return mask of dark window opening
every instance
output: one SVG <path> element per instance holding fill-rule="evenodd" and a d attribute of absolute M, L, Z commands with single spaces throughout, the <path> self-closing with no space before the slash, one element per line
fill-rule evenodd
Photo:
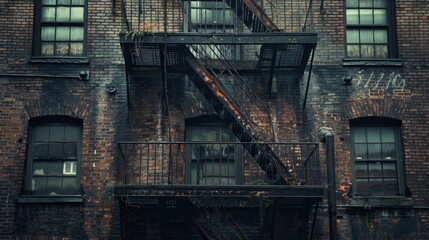
<path fill-rule="evenodd" d="M 189 122 L 186 126 L 186 136 L 188 157 L 187 164 L 187 183 L 199 185 L 232 185 L 241 184 L 241 149 L 239 144 L 233 144 L 238 141 L 226 125 L 219 121 L 217 117 L 213 117 L 210 119 Z"/>
<path fill-rule="evenodd" d="M 354 196 L 392 196 L 403 195 L 403 172 L 402 153 L 400 133 L 400 121 L 384 118 L 362 118 L 351 121 L 351 140 L 352 146 L 353 172 Z"/>
<path fill-rule="evenodd" d="M 79 178 L 80 176 L 81 146 L 82 122 L 76 119 L 65 117 L 44 117 L 31 120 L 29 128 L 29 145 L 27 159 L 27 168 L 24 194 L 29 195 L 46 195 L 50 196 L 77 195 L 81 194 Z"/>

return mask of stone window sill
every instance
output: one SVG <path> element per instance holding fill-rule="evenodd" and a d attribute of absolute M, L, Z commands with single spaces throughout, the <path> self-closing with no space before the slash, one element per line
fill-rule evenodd
<path fill-rule="evenodd" d="M 49 63 L 68 64 L 87 64 L 90 62 L 89 58 L 85 57 L 37 57 L 33 56 L 27 61 L 30 63 Z"/>
<path fill-rule="evenodd" d="M 376 66 L 399 67 L 403 66 L 402 59 L 369 59 L 349 58 L 344 58 L 342 62 L 343 67 L 344 66 Z"/>
<path fill-rule="evenodd" d="M 414 203 L 412 199 L 407 197 L 401 196 L 374 196 L 370 197 L 355 197 L 350 200 L 350 206 L 357 207 L 369 208 L 376 207 L 410 207 L 410 208 L 414 206 Z"/>
<path fill-rule="evenodd" d="M 36 203 L 83 203 L 83 196 L 81 195 L 67 195 L 57 196 L 29 195 L 22 195 L 17 199 L 17 203 L 23 204 L 27 204 L 27 203 L 31 204 Z"/>

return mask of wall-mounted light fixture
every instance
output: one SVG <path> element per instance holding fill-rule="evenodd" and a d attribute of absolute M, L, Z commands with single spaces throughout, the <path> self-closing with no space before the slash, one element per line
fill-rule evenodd
<path fill-rule="evenodd" d="M 346 76 L 342 78 L 342 83 L 345 85 L 350 85 L 353 79 L 354 78 L 350 75 Z"/>
<path fill-rule="evenodd" d="M 106 91 L 110 94 L 114 94 L 116 91 L 116 87 L 112 84 L 106 84 Z"/>
<path fill-rule="evenodd" d="M 89 79 L 89 71 L 80 71 L 79 75 L 79 79 L 84 81 L 88 81 Z"/>

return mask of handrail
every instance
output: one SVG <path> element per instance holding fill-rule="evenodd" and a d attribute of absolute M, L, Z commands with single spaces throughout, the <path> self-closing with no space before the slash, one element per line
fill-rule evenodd
<path fill-rule="evenodd" d="M 230 142 L 165 142 L 161 141 L 135 142 L 118 142 L 117 175 L 119 184 L 154 185 L 167 185 L 171 184 L 186 185 L 190 184 L 217 185 L 266 185 L 272 184 L 267 172 L 263 171 L 246 149 L 250 143 Z M 319 154 L 319 142 L 285 142 L 283 143 L 269 143 L 270 147 L 284 164 L 288 166 L 294 173 L 308 185 L 320 185 Z"/>

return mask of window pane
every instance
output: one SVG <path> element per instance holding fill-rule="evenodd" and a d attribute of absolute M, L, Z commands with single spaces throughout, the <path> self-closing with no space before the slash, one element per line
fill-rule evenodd
<path fill-rule="evenodd" d="M 61 176 L 62 174 L 63 166 L 62 161 L 50 161 L 48 167 L 48 175 L 51 176 Z"/>
<path fill-rule="evenodd" d="M 358 9 L 347 9 L 346 12 L 346 23 L 349 24 L 359 24 L 359 14 Z"/>
<path fill-rule="evenodd" d="M 33 178 L 32 179 L 32 187 L 31 185 L 32 193 L 35 194 L 44 194 L 46 193 L 47 177 L 35 177 Z"/>
<path fill-rule="evenodd" d="M 70 40 L 70 27 L 57 27 L 57 31 L 56 38 L 57 41 L 66 41 Z"/>
<path fill-rule="evenodd" d="M 50 141 L 64 141 L 64 127 L 62 126 L 51 126 L 50 129 Z"/>
<path fill-rule="evenodd" d="M 357 179 L 356 182 L 356 193 L 360 195 L 368 195 L 369 193 L 369 184 L 367 179 Z"/>
<path fill-rule="evenodd" d="M 398 184 L 396 179 L 386 179 L 384 183 L 384 193 L 390 195 L 398 195 Z"/>
<path fill-rule="evenodd" d="M 51 56 L 54 55 L 54 44 L 52 43 L 42 43 L 41 48 L 41 55 L 47 56 Z"/>
<path fill-rule="evenodd" d="M 353 138 L 355 143 L 365 143 L 367 142 L 366 137 L 366 130 L 367 129 L 363 128 L 355 127 L 357 128 L 353 128 Z"/>
<path fill-rule="evenodd" d="M 82 7 L 72 7 L 71 10 L 71 21 L 76 22 L 83 22 L 84 20 L 84 8 Z"/>
<path fill-rule="evenodd" d="M 35 161 L 33 164 L 33 176 L 44 176 L 48 174 L 48 165 L 46 161 Z"/>
<path fill-rule="evenodd" d="M 371 159 L 380 159 L 382 158 L 381 149 L 381 144 L 376 144 L 372 143 L 374 144 L 368 144 L 368 158 Z"/>
<path fill-rule="evenodd" d="M 205 141 L 218 141 L 220 140 L 218 135 L 219 129 L 218 131 L 218 127 L 208 127 L 207 132 L 206 138 Z"/>
<path fill-rule="evenodd" d="M 382 179 L 370 179 L 370 189 L 371 195 L 382 195 L 384 191 L 384 188 Z"/>
<path fill-rule="evenodd" d="M 61 182 L 62 178 L 60 177 L 49 177 L 47 180 L 47 194 L 54 195 L 61 194 L 62 180 Z"/>
<path fill-rule="evenodd" d="M 346 2 L 346 6 L 349 8 L 352 7 L 356 7 L 360 6 L 358 4 L 358 0 L 347 0 Z"/>
<path fill-rule="evenodd" d="M 360 42 L 363 43 L 373 43 L 374 41 L 374 35 L 373 30 L 360 30 Z"/>
<path fill-rule="evenodd" d="M 386 0 L 374 0 L 374 7 L 386 8 L 387 7 L 386 2 Z"/>
<path fill-rule="evenodd" d="M 36 159 L 47 159 L 48 157 L 48 143 L 35 143 L 34 146 L 33 154 L 34 154 L 33 158 Z"/>
<path fill-rule="evenodd" d="M 42 27 L 41 32 L 41 40 L 44 41 L 51 41 L 55 40 L 55 27 Z"/>
<path fill-rule="evenodd" d="M 57 7 L 57 13 L 56 17 L 57 21 L 64 22 L 68 22 L 70 19 L 70 8 L 68 7 Z"/>
<path fill-rule="evenodd" d="M 363 8 L 372 8 L 373 6 L 372 0 L 360 0 L 360 7 Z"/>
<path fill-rule="evenodd" d="M 347 45 L 347 56 L 350 57 L 360 57 L 360 49 L 359 45 Z"/>
<path fill-rule="evenodd" d="M 379 128 L 368 128 L 367 135 L 368 138 L 367 139 L 368 143 L 380 143 L 381 141 L 380 132 Z"/>
<path fill-rule="evenodd" d="M 347 43 L 359 43 L 359 30 L 347 30 Z"/>
<path fill-rule="evenodd" d="M 385 9 L 375 9 L 374 12 L 374 24 L 387 24 L 387 13 Z"/>
<path fill-rule="evenodd" d="M 42 4 L 45 5 L 55 5 L 56 4 L 56 0 L 42 0 Z"/>
<path fill-rule="evenodd" d="M 396 159 L 396 153 L 395 144 L 393 143 L 382 144 L 383 150 L 383 159 Z"/>
<path fill-rule="evenodd" d="M 368 176 L 367 163 L 365 162 L 366 163 L 361 163 L 357 162 L 355 165 L 355 177 L 358 178 L 367 178 Z"/>
<path fill-rule="evenodd" d="M 384 178 L 395 178 L 397 177 L 396 168 L 396 164 L 394 163 L 384 163 L 383 166 L 383 174 Z"/>
<path fill-rule="evenodd" d="M 67 43 L 57 43 L 56 46 L 56 55 L 61 56 L 61 55 L 64 56 L 68 55 L 69 51 L 69 44 Z"/>
<path fill-rule="evenodd" d="M 381 162 L 376 162 L 374 163 L 369 163 L 369 177 L 372 178 L 382 178 L 382 166 Z"/>
<path fill-rule="evenodd" d="M 63 144 L 61 143 L 50 143 L 49 146 L 49 158 L 52 159 L 62 159 L 63 157 Z"/>
<path fill-rule="evenodd" d="M 382 127 L 381 130 L 382 137 L 382 141 L 385 143 L 394 143 L 395 141 L 395 135 L 394 128 L 390 127 Z"/>
<path fill-rule="evenodd" d="M 387 43 L 388 41 L 387 35 L 387 31 L 385 30 L 374 30 L 374 37 L 375 43 Z"/>
<path fill-rule="evenodd" d="M 78 139 L 78 129 L 80 128 L 73 126 L 65 126 L 64 128 L 65 132 L 64 141 L 71 142 L 76 142 Z"/>
<path fill-rule="evenodd" d="M 70 40 L 75 41 L 83 41 L 84 37 L 84 31 L 82 27 L 71 27 L 71 33 Z"/>
<path fill-rule="evenodd" d="M 84 5 L 84 0 L 72 0 L 72 5 Z"/>
<path fill-rule="evenodd" d="M 372 45 L 361 45 L 361 57 L 368 58 L 373 58 L 374 56 L 374 46 Z"/>
<path fill-rule="evenodd" d="M 55 21 L 55 9 L 57 8 L 53 7 L 42 7 L 42 21 Z"/>
<path fill-rule="evenodd" d="M 376 45 L 375 48 L 375 57 L 378 58 L 387 58 L 388 56 L 388 49 L 387 45 Z"/>
<path fill-rule="evenodd" d="M 58 0 L 58 5 L 70 5 L 70 0 Z"/>
<path fill-rule="evenodd" d="M 38 126 L 36 127 L 35 128 L 35 141 L 49 141 L 49 126 Z"/>
<path fill-rule="evenodd" d="M 354 146 L 354 150 L 356 159 L 365 159 L 369 158 L 367 156 L 368 149 L 367 151 L 367 144 L 355 144 Z"/>
<path fill-rule="evenodd" d="M 73 56 L 79 56 L 83 54 L 83 43 L 71 43 L 70 46 L 70 55 Z"/>
<path fill-rule="evenodd" d="M 360 24 L 373 24 L 373 10 L 371 9 L 360 9 Z"/>
<path fill-rule="evenodd" d="M 75 194 L 76 192 L 76 178 L 74 177 L 65 177 L 63 178 L 62 187 L 62 194 Z"/>

